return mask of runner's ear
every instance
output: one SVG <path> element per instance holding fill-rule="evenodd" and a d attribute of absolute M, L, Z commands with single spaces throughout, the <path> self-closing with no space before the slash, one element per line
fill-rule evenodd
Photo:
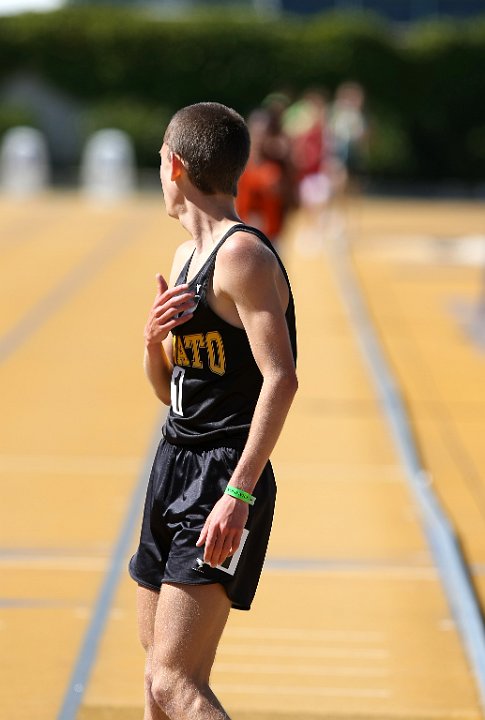
<path fill-rule="evenodd" d="M 170 157 L 171 167 L 171 180 L 173 181 L 181 177 L 182 173 L 185 169 L 183 162 L 179 156 L 172 152 Z"/>

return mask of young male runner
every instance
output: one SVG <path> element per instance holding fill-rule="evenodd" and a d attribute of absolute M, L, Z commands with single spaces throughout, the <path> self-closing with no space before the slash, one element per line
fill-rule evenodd
<path fill-rule="evenodd" d="M 233 208 L 237 183 L 249 156 L 249 135 L 244 121 L 235 111 L 216 103 L 202 103 L 181 109 L 168 125 L 161 151 L 161 182 L 168 215 L 177 218 L 192 237 L 176 251 L 169 286 L 159 274 L 158 292 L 145 329 L 145 370 L 157 396 L 170 408 L 149 481 L 139 548 L 130 563 L 130 573 L 138 584 L 138 615 L 140 638 L 146 652 L 146 695 L 145 720 L 221 720 L 229 717 L 209 687 L 209 675 L 230 607 L 249 609 L 260 576 L 272 520 L 276 488 L 269 460 L 297 387 L 295 370 L 296 342 L 293 299 L 284 268 L 267 239 L 258 231 L 241 224 Z"/>

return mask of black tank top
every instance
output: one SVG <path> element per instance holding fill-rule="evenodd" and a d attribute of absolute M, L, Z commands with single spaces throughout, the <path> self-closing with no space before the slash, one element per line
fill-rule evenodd
<path fill-rule="evenodd" d="M 197 306 L 192 318 L 184 324 L 173 329 L 173 359 L 174 365 L 171 384 L 171 406 L 162 432 L 169 442 L 180 445 L 208 444 L 213 445 L 240 446 L 246 440 L 256 404 L 262 385 L 262 376 L 253 357 L 245 330 L 231 325 L 213 311 L 207 301 L 207 288 L 212 276 L 218 250 L 234 232 L 244 231 L 255 235 L 273 251 L 281 267 L 289 287 L 289 300 L 286 312 L 286 319 L 293 353 L 296 363 L 296 335 L 294 302 L 286 270 L 269 240 L 257 229 L 241 224 L 236 224 L 226 233 L 189 284 L 190 289 L 194 289 Z M 192 255 L 183 268 L 177 280 L 176 286 L 186 281 Z"/>

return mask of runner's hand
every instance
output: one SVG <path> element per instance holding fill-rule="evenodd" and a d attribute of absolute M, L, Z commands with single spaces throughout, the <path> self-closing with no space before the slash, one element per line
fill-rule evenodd
<path fill-rule="evenodd" d="M 243 530 L 247 522 L 249 511 L 248 504 L 224 494 L 213 508 L 205 523 L 196 545 L 200 547 L 205 544 L 203 561 L 214 567 L 224 562 L 227 557 L 235 553 L 239 546 Z"/>
<path fill-rule="evenodd" d="M 194 292 L 188 290 L 187 284 L 177 286 L 169 290 L 163 275 L 157 274 L 158 291 L 148 317 L 144 332 L 145 342 L 147 346 L 161 343 L 173 328 L 184 323 L 192 317 L 195 306 L 193 301 Z M 180 313 L 185 313 L 180 317 Z"/>

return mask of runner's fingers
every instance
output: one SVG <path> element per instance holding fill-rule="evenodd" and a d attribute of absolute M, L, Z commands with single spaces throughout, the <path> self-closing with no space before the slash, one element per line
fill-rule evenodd
<path fill-rule="evenodd" d="M 162 317 L 166 313 L 172 310 L 176 312 L 183 306 L 193 305 L 194 294 L 186 293 L 175 297 L 166 302 L 161 301 L 155 304 L 154 309 L 154 315 L 157 317 Z"/>
<path fill-rule="evenodd" d="M 185 307 L 177 308 L 173 310 L 168 312 L 163 316 L 159 318 L 154 318 L 154 323 L 156 327 L 160 330 L 167 328 L 169 324 L 178 320 L 182 320 L 182 322 L 186 319 L 188 315 L 192 313 L 193 309 L 193 305 L 188 305 Z"/>
<path fill-rule="evenodd" d="M 193 316 L 192 312 L 188 313 L 188 312 L 181 317 L 177 318 L 170 322 L 165 325 L 165 329 L 169 331 L 173 328 L 186 322 Z"/>
<path fill-rule="evenodd" d="M 204 560 L 213 567 L 214 567 L 218 564 L 224 542 L 224 534 L 218 534 L 216 530 L 213 530 L 209 531 L 205 546 L 205 551 Z"/>
<path fill-rule="evenodd" d="M 149 321 L 145 329 L 145 337 L 146 337 L 154 341 L 155 340 L 163 341 L 171 330 L 177 326 L 189 321 L 193 315 L 193 312 L 185 311 L 182 316 L 175 317 L 164 322 L 156 321 Z"/>
<path fill-rule="evenodd" d="M 233 540 L 232 534 L 225 537 L 222 547 L 219 559 L 216 564 L 222 564 L 226 560 L 228 556 L 232 555 L 234 551 L 232 550 Z"/>
<path fill-rule="evenodd" d="M 234 536 L 232 532 L 228 532 L 217 537 L 211 557 L 211 564 L 214 566 L 222 564 L 226 560 L 228 556 L 232 554 L 231 550 Z"/>
<path fill-rule="evenodd" d="M 189 286 L 187 285 L 189 284 L 183 284 L 179 285 L 176 285 L 166 290 L 162 293 L 159 295 L 162 297 L 169 298 L 178 294 L 188 291 Z"/>
<path fill-rule="evenodd" d="M 200 547 L 205 543 L 208 531 L 208 522 L 206 521 L 202 530 L 196 543 L 196 547 Z"/>
<path fill-rule="evenodd" d="M 161 295 L 165 292 L 167 291 L 168 287 L 167 283 L 164 277 L 159 273 L 157 273 L 156 277 L 158 288 L 158 294 Z"/>
<path fill-rule="evenodd" d="M 177 287 L 160 296 L 157 300 L 155 304 L 159 306 L 170 304 L 175 304 L 181 300 L 184 300 L 192 297 L 195 295 L 194 291 L 186 289 L 181 291 L 180 287 Z"/>
<path fill-rule="evenodd" d="M 155 311 L 154 316 L 160 319 L 171 314 L 176 314 L 188 308 L 192 308 L 194 305 L 193 297 L 186 298 L 186 300 L 165 306 Z"/>
<path fill-rule="evenodd" d="M 232 539 L 231 546 L 230 555 L 234 555 L 237 551 L 240 545 L 241 537 L 242 537 L 242 533 L 236 532 Z"/>

